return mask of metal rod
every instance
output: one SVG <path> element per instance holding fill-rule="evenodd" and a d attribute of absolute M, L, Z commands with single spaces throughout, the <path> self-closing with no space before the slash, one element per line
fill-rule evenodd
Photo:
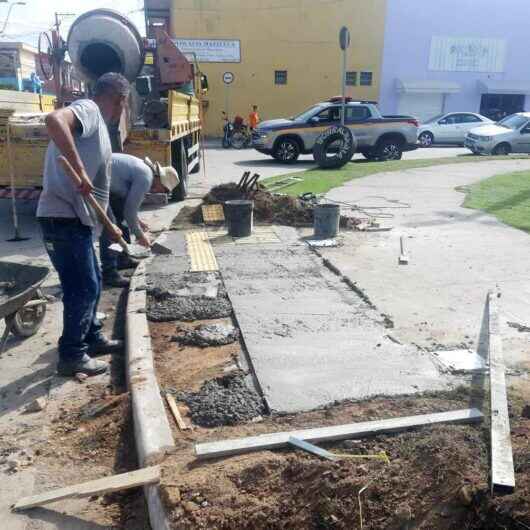
<path fill-rule="evenodd" d="M 341 121 L 341 125 L 344 126 L 345 124 L 346 99 L 346 79 L 347 57 L 347 51 L 346 47 L 343 51 L 342 79 L 342 102 Z"/>

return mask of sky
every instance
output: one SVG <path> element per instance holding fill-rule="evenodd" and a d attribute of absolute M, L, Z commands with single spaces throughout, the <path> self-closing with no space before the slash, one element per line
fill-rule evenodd
<path fill-rule="evenodd" d="M 4 36 L 0 37 L 4 40 L 15 41 L 22 41 L 37 46 L 39 32 L 48 30 L 54 22 L 54 12 L 72 13 L 78 16 L 86 11 L 98 8 L 111 8 L 129 16 L 136 24 L 144 35 L 145 29 L 143 9 L 143 0 L 26 0 L 26 6 L 14 5 Z M 65 17 L 61 29 L 61 35 L 66 39 L 69 26 L 75 20 L 75 16 L 71 17 Z M 9 3 L 0 3 L 0 28 L 4 25 L 9 7 Z"/>

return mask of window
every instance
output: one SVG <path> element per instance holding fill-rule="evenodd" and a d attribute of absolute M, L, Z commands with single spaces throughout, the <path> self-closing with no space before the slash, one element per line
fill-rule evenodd
<path fill-rule="evenodd" d="M 331 123 L 340 121 L 341 111 L 341 107 L 336 106 L 334 107 L 330 107 L 323 111 L 318 114 L 318 118 L 320 123 Z"/>
<path fill-rule="evenodd" d="M 373 73 L 371 72 L 361 72 L 360 77 L 360 85 L 363 86 L 372 86 L 373 80 Z"/>
<path fill-rule="evenodd" d="M 371 112 L 367 107 L 363 106 L 356 105 L 354 106 L 348 106 L 346 110 L 346 122 L 349 123 L 363 121 L 368 120 L 371 116 Z"/>
<path fill-rule="evenodd" d="M 286 85 L 287 83 L 287 71 L 285 70 L 276 70 L 275 73 L 275 84 L 278 85 Z"/>
<path fill-rule="evenodd" d="M 460 124 L 477 123 L 481 122 L 481 120 L 477 117 L 471 114 L 458 114 L 453 116 L 455 116 L 456 123 Z"/>
<path fill-rule="evenodd" d="M 453 125 L 457 123 L 457 115 L 448 115 L 448 116 L 438 122 L 441 125 Z"/>
<path fill-rule="evenodd" d="M 356 86 L 357 84 L 357 72 L 355 71 L 347 71 L 346 74 L 346 85 L 349 86 Z"/>

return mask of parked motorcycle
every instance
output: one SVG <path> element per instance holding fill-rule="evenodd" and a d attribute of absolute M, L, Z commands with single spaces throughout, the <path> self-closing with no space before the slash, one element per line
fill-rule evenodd
<path fill-rule="evenodd" d="M 243 118 L 237 115 L 231 123 L 225 112 L 222 113 L 224 122 L 223 129 L 223 137 L 222 144 L 224 148 L 232 147 L 236 149 L 241 149 L 252 146 L 252 137 L 249 129 L 247 125 L 245 125 Z"/>

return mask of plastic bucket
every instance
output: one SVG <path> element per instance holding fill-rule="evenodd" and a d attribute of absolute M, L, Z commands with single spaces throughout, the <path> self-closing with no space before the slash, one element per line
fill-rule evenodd
<path fill-rule="evenodd" d="M 340 206 L 333 204 L 322 204 L 316 206 L 314 210 L 314 235 L 316 239 L 328 239 L 336 237 L 339 233 L 340 213 Z"/>
<path fill-rule="evenodd" d="M 225 202 L 224 208 L 226 221 L 229 235 L 233 237 L 247 237 L 251 235 L 253 226 L 253 211 L 254 205 L 253 201 L 247 200 L 231 200 Z"/>

